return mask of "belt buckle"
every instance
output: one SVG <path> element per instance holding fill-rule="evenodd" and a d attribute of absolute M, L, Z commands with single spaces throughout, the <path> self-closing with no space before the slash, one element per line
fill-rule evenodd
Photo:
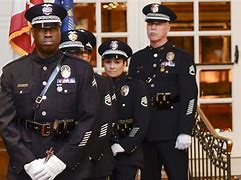
<path fill-rule="evenodd" d="M 42 124 L 41 135 L 44 136 L 49 136 L 51 133 L 51 128 L 50 124 L 46 123 L 47 124 Z"/>
<path fill-rule="evenodd" d="M 40 96 L 38 96 L 35 100 L 36 103 L 39 104 L 42 102 L 42 97 Z"/>

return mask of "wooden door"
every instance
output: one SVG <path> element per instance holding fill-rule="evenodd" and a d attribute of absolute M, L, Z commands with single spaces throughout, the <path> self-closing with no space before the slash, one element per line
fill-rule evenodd
<path fill-rule="evenodd" d="M 0 171 L 0 179 L 2 180 L 6 180 L 6 176 L 8 164 L 8 155 L 4 144 L 0 136 L 0 168 L 1 166 Z"/>

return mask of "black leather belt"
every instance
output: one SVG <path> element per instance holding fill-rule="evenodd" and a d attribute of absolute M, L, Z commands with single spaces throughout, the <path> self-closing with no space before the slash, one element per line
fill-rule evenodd
<path fill-rule="evenodd" d="M 133 127 L 133 119 L 124 119 L 122 120 L 118 120 L 116 124 L 115 122 L 114 128 L 112 134 L 112 138 L 110 139 L 114 142 L 119 142 L 120 140 L 120 139 L 124 138 L 129 135 L 129 134 Z"/>
<path fill-rule="evenodd" d="M 32 130 L 35 132 L 36 132 L 42 136 L 48 136 L 52 135 L 58 137 L 62 136 L 64 137 L 68 135 L 69 133 L 75 126 L 78 122 L 73 120 L 74 119 L 55 120 L 54 122 L 49 122 L 41 123 L 33 121 L 26 119 L 18 119 L 18 122 L 22 125 L 23 125 L 26 130 Z"/>
<path fill-rule="evenodd" d="M 133 119 L 125 119 L 123 120 L 118 120 L 117 123 L 120 124 L 128 124 L 133 123 Z"/>
<path fill-rule="evenodd" d="M 155 95 L 150 97 L 150 105 L 154 107 L 160 107 L 158 108 L 168 109 L 175 103 L 179 102 L 180 100 L 180 96 L 172 96 L 171 93 L 158 93 Z"/>

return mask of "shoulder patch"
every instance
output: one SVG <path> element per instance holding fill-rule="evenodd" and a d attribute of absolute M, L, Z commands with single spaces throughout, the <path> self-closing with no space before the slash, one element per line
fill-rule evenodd
<path fill-rule="evenodd" d="M 145 96 L 141 98 L 141 105 L 145 107 L 147 107 L 148 106 L 147 101 L 147 97 Z"/>
<path fill-rule="evenodd" d="M 113 105 L 112 104 L 112 102 L 110 94 L 107 94 L 105 97 L 105 104 L 109 106 Z"/>
<path fill-rule="evenodd" d="M 189 74 L 194 76 L 195 74 L 195 70 L 194 65 L 191 65 L 189 68 Z"/>

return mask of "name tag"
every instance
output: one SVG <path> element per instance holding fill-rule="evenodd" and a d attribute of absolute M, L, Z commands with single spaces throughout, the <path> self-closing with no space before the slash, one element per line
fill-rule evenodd
<path fill-rule="evenodd" d="M 76 83 L 75 78 L 64 78 L 62 79 L 57 79 L 57 83 L 59 84 L 70 83 Z"/>
<path fill-rule="evenodd" d="M 27 82 L 26 84 L 17 84 L 18 89 L 19 88 L 23 88 L 28 87 L 28 86 Z"/>

